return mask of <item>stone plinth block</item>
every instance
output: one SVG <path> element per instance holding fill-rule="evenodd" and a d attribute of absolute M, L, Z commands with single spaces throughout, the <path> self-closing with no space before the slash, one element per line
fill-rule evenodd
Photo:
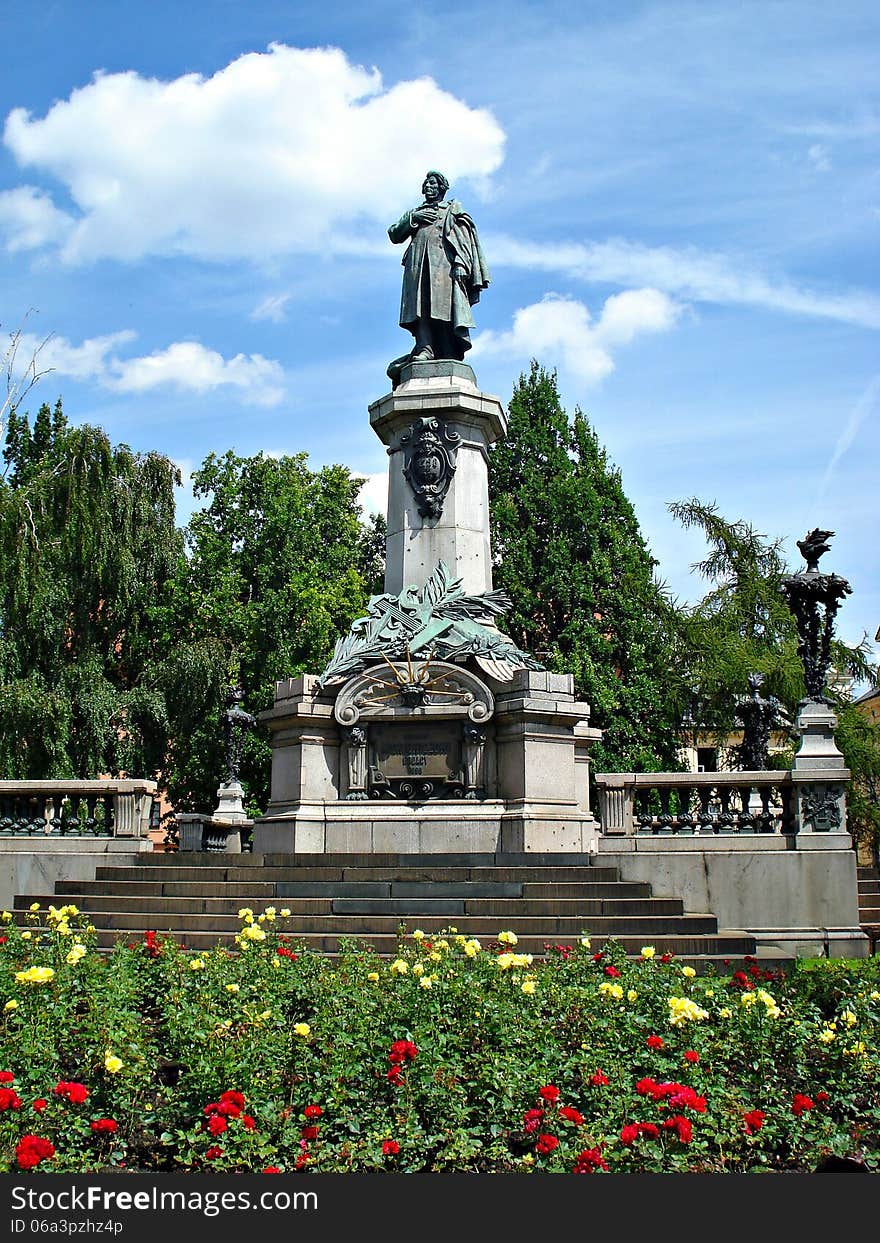
<path fill-rule="evenodd" d="M 370 423 L 390 453 L 385 591 L 397 595 L 408 585 L 422 586 L 441 560 L 447 563 L 468 594 L 482 594 L 492 589 L 488 496 L 487 448 L 506 433 L 506 416 L 499 398 L 479 391 L 472 370 L 465 364 L 450 361 L 411 363 L 403 369 L 401 385 L 370 406 Z M 445 490 L 438 515 L 420 513 L 425 501 L 414 488 L 411 456 L 418 429 L 429 420 L 436 420 L 436 433 L 444 448 L 432 465 L 443 478 Z"/>

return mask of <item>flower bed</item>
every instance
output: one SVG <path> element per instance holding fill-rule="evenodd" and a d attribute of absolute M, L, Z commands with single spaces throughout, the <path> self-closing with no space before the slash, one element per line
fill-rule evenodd
<path fill-rule="evenodd" d="M 94 933 L 74 907 L 31 911 L 27 928 L 17 928 L 5 913 L 0 938 L 0 1169 L 44 1172 L 130 1170 L 575 1172 L 811 1170 L 832 1155 L 880 1168 L 880 961 L 799 963 L 787 977 L 766 972 L 755 962 L 731 964 L 724 974 L 701 974 L 648 946 L 634 963 L 613 942 L 595 953 L 586 936 L 573 946 L 551 946 L 540 961 L 517 952 L 515 934 L 502 931 L 491 945 L 455 933 L 401 935 L 397 958 L 390 962 L 352 941 L 335 960 L 305 951 L 282 933 L 285 911 L 243 912 L 236 948 L 194 953 L 153 934 L 101 956 L 92 949 Z"/>

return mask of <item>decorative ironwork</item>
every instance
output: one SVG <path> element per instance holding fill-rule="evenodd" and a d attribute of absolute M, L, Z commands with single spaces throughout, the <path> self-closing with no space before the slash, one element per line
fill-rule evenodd
<path fill-rule="evenodd" d="M 244 710 L 240 706 L 244 696 L 242 687 L 236 686 L 228 688 L 226 696 L 227 707 L 223 715 L 223 729 L 225 749 L 225 761 L 227 773 L 225 784 L 230 785 L 238 782 L 244 741 L 247 732 L 256 726 L 256 717 Z"/>
<path fill-rule="evenodd" d="M 829 668 L 835 616 L 844 597 L 852 592 L 847 581 L 838 575 L 821 573 L 818 569 L 819 558 L 828 550 L 829 540 L 834 533 L 816 528 L 797 544 L 807 563 L 807 570 L 783 577 L 781 586 L 795 619 L 799 637 L 798 653 L 803 663 L 808 702 L 830 703 L 825 693 L 826 676 Z"/>
<path fill-rule="evenodd" d="M 445 498 L 456 470 L 456 454 L 462 438 L 455 430 L 434 417 L 418 418 L 400 437 L 405 462 L 403 472 L 415 497 L 420 516 L 436 521 L 441 517 Z"/>
<path fill-rule="evenodd" d="M 765 679 L 763 674 L 754 672 L 747 675 L 750 696 L 741 698 L 734 709 L 736 717 L 743 725 L 743 741 L 734 749 L 739 768 L 746 771 L 762 771 L 767 768 L 771 730 L 776 727 L 787 727 L 791 724 L 783 712 L 781 702 L 774 697 L 765 698 L 759 693 Z"/>
<path fill-rule="evenodd" d="M 840 806 L 841 787 L 833 784 L 827 785 L 817 784 L 801 795 L 801 820 L 803 824 L 811 824 L 813 832 L 830 832 L 840 829 L 842 822 Z"/>

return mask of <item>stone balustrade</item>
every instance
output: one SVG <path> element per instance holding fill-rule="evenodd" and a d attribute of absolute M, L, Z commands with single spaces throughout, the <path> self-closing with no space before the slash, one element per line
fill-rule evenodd
<path fill-rule="evenodd" d="M 596 775 L 602 837 L 655 836 L 707 836 L 752 834 L 841 833 L 846 831 L 844 785 L 850 774 L 843 768 L 839 771 L 807 775 L 794 771 L 724 772 L 602 773 Z"/>
<path fill-rule="evenodd" d="M 120 779 L 73 780 L 0 781 L 0 838 L 147 838 L 152 804 L 157 788 L 157 781 L 146 779 Z"/>

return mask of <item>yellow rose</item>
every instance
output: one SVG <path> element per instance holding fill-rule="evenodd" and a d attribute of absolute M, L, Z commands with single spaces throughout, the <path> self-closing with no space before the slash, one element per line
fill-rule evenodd
<path fill-rule="evenodd" d="M 196 971 L 204 969 L 205 965 L 204 961 L 200 958 L 196 958 L 191 961 L 189 965 L 191 971 Z"/>
<path fill-rule="evenodd" d="M 481 951 L 481 946 L 480 941 L 474 938 L 466 941 L 463 947 L 465 955 L 471 958 L 476 957 Z"/>
<path fill-rule="evenodd" d="M 41 984 L 51 982 L 55 976 L 55 970 L 49 967 L 43 967 L 35 966 L 26 970 L 20 971 L 15 973 L 15 979 L 17 983 L 34 984 Z"/>
<path fill-rule="evenodd" d="M 640 952 L 643 959 L 649 960 L 655 958 L 656 951 L 654 946 L 643 946 Z"/>
<path fill-rule="evenodd" d="M 623 988 L 619 985 L 610 981 L 606 981 L 599 985 L 598 990 L 600 994 L 611 998 L 615 1000 L 621 1000 L 623 997 Z"/>
<path fill-rule="evenodd" d="M 226 991 L 234 994 L 240 992 L 240 986 L 236 983 L 230 983 L 225 986 Z"/>
<path fill-rule="evenodd" d="M 732 1017 L 732 1012 L 729 1008 L 725 1007 L 719 1010 L 719 1017 L 724 1019 L 728 1019 Z"/>
<path fill-rule="evenodd" d="M 421 976 L 424 972 L 425 969 L 423 964 L 420 962 L 418 962 L 413 965 L 412 970 L 413 975 L 417 977 Z"/>
<path fill-rule="evenodd" d="M 421 988 L 430 989 L 432 986 L 432 977 L 428 976 L 422 976 L 419 980 L 419 985 Z"/>
<path fill-rule="evenodd" d="M 449 949 L 449 945 L 448 941 L 444 939 L 439 939 L 435 944 L 435 948 L 438 950 L 446 951 Z"/>
<path fill-rule="evenodd" d="M 689 1021 L 701 1021 L 709 1017 L 708 1012 L 700 1007 L 694 1002 L 687 998 L 672 997 L 667 998 L 670 1014 L 669 1020 L 671 1025 L 678 1027 Z"/>
<path fill-rule="evenodd" d="M 280 912 L 281 917 L 286 918 L 290 916 L 291 912 L 289 908 L 282 908 Z"/>
<path fill-rule="evenodd" d="M 691 978 L 696 977 L 696 971 L 693 967 L 687 966 L 682 967 L 682 973 L 684 977 Z"/>
<path fill-rule="evenodd" d="M 104 1063 L 105 1068 L 109 1073 L 114 1074 L 118 1073 L 123 1067 L 124 1063 L 119 1057 L 115 1055 L 108 1049 L 105 1054 Z"/>
<path fill-rule="evenodd" d="M 499 943 L 515 946 L 518 942 L 518 937 L 513 931 L 503 931 L 498 934 L 497 939 Z"/>
<path fill-rule="evenodd" d="M 436 963 L 442 961 L 442 955 L 436 951 L 432 951 L 429 956 L 429 961 Z"/>
<path fill-rule="evenodd" d="M 13 917 L 11 912 L 4 910 L 0 916 L 3 923 L 10 923 Z"/>
<path fill-rule="evenodd" d="M 378 982 L 380 977 L 378 972 L 370 972 L 367 976 L 367 980 L 373 982 Z"/>
<path fill-rule="evenodd" d="M 21 938 L 27 941 L 32 939 L 32 933 L 28 930 L 26 930 L 21 933 Z"/>
<path fill-rule="evenodd" d="M 818 1040 L 824 1044 L 831 1044 L 836 1038 L 836 1033 L 829 1028 L 825 1028 L 819 1035 Z"/>
<path fill-rule="evenodd" d="M 404 975 L 408 973 L 409 969 L 409 965 L 405 960 L 397 959 L 390 966 L 389 970 L 394 974 Z"/>
<path fill-rule="evenodd" d="M 61 908 L 61 912 L 62 916 L 77 916 L 79 912 L 78 908 L 72 903 Z"/>
<path fill-rule="evenodd" d="M 588 950 L 591 948 L 591 941 L 589 937 L 580 937 L 580 945 L 583 949 Z"/>
<path fill-rule="evenodd" d="M 294 1025 L 293 1030 L 296 1035 L 301 1037 L 306 1038 L 311 1034 L 311 1029 L 308 1023 L 300 1022 Z"/>
<path fill-rule="evenodd" d="M 66 956 L 66 962 L 71 965 L 78 963 L 87 953 L 86 948 L 82 945 L 76 942 Z"/>
<path fill-rule="evenodd" d="M 638 995 L 635 989 L 630 989 L 627 993 L 627 1000 L 632 1003 L 637 999 Z"/>
<path fill-rule="evenodd" d="M 36 912 L 40 910 L 40 904 L 37 902 L 35 902 L 30 905 L 29 910 L 33 912 Z M 50 906 L 49 911 L 51 912 L 55 909 Z"/>
<path fill-rule="evenodd" d="M 266 935 L 263 929 L 257 924 L 248 924 L 241 930 L 240 937 L 247 941 L 261 942 L 266 940 Z"/>
<path fill-rule="evenodd" d="M 532 995 L 535 993 L 537 985 L 535 979 L 528 979 L 521 985 L 521 991 L 527 995 Z"/>
<path fill-rule="evenodd" d="M 5 1003 L 4 1008 L 3 1006 L 4 1011 L 11 1011 L 18 1008 L 18 1000 L 12 999 Z"/>
<path fill-rule="evenodd" d="M 840 1018 L 848 1027 L 850 1027 L 856 1024 L 858 1020 L 854 1012 L 847 1008 L 841 1013 Z"/>
<path fill-rule="evenodd" d="M 417 941 L 421 941 L 425 936 L 424 932 L 420 929 L 415 929 L 412 934 L 412 938 Z"/>

